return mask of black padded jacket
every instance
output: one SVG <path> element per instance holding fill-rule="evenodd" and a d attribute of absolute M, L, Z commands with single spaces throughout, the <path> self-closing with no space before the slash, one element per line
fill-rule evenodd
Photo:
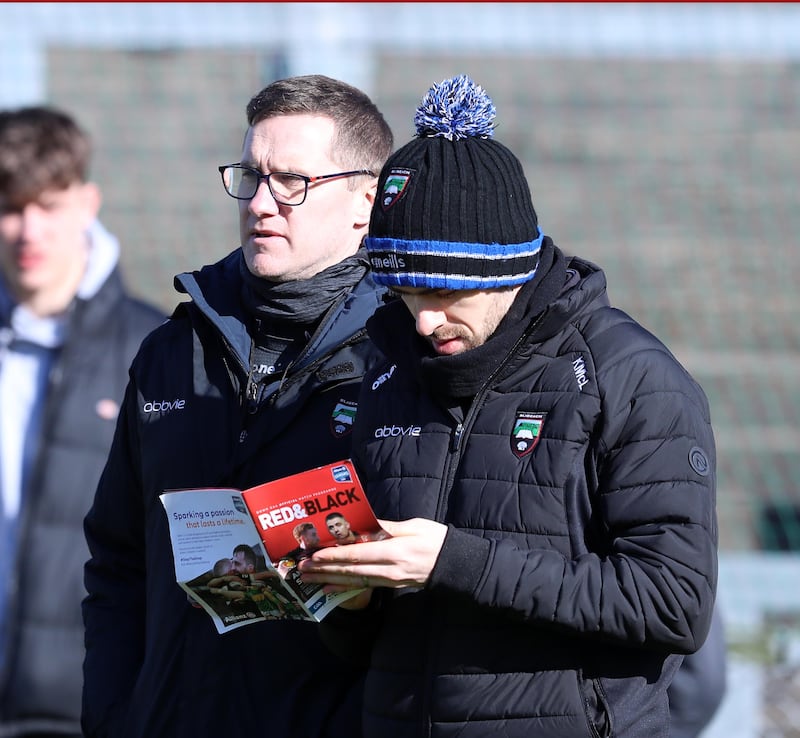
<path fill-rule="evenodd" d="M 191 487 L 228 486 L 241 489 L 350 456 L 352 435 L 332 422 L 338 403 L 355 403 L 363 374 L 378 360 L 363 325 L 381 302 L 380 292 L 368 274 L 332 308 L 287 375 L 253 389 L 248 377 L 250 340 L 241 303 L 240 249 L 218 263 L 177 278 L 176 286 L 192 298 L 144 343 L 134 364 L 113 447 L 85 528 L 92 556 L 86 567 L 86 648 L 83 726 L 87 736 L 118 738 L 174 738 L 264 735 L 321 738 L 358 734 L 362 675 L 329 654 L 320 640 L 316 623 L 293 621 L 258 623 L 219 635 L 206 612 L 190 606 L 176 581 L 166 516 L 158 496 L 165 490 Z"/>
<path fill-rule="evenodd" d="M 693 652 L 704 640 L 711 618 L 717 577 L 714 444 L 707 401 L 700 388 L 662 343 L 626 314 L 609 306 L 604 273 L 586 261 L 571 259 L 567 285 L 545 311 L 532 319 L 511 351 L 494 359 L 480 390 L 467 403 L 434 398 L 421 382 L 414 324 L 400 301 L 381 308 L 367 328 L 388 359 L 364 381 L 355 438 L 355 461 L 377 515 L 387 519 L 429 518 L 448 524 L 445 542 L 425 588 L 377 592 L 369 609 L 358 613 L 337 612 L 323 623 L 326 640 L 341 653 L 369 654 L 363 730 L 366 738 L 483 738 L 488 735 L 547 738 L 614 736 L 650 738 L 668 736 L 667 686 L 684 653 Z"/>
<path fill-rule="evenodd" d="M 83 583 L 83 566 L 88 557 L 82 527 L 111 445 L 118 405 L 122 402 L 130 364 L 143 338 L 166 318 L 157 309 L 128 295 L 118 272 L 115 268 L 92 298 L 75 300 L 70 312 L 67 339 L 50 373 L 39 448 L 20 518 L 19 563 L 3 562 L 11 612 L 8 633 L 8 660 L 0 672 L 0 735 L 32 734 L 80 735 L 81 671 L 84 655 L 80 600 L 86 595 Z"/>

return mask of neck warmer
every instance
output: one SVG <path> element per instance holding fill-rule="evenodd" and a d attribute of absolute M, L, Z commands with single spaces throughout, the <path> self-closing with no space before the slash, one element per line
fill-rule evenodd
<path fill-rule="evenodd" d="M 368 262 L 365 249 L 360 249 L 357 253 L 305 280 L 297 280 L 278 283 L 259 278 L 249 272 L 243 257 L 240 262 L 240 271 L 243 279 L 242 298 L 246 311 L 254 320 L 255 333 L 263 332 L 286 337 L 296 337 L 311 333 L 338 298 L 352 288 L 366 273 Z"/>
<path fill-rule="evenodd" d="M 419 357 L 418 370 L 421 382 L 434 394 L 458 400 L 474 396 L 488 378 L 500 365 L 514 346 L 531 327 L 534 322 L 556 298 L 563 288 L 566 277 L 566 261 L 564 255 L 548 240 L 542 249 L 535 277 L 523 285 L 508 312 L 501 321 L 496 330 L 484 344 L 466 352 L 450 356 L 434 355 L 427 341 L 414 342 L 425 352 Z"/>

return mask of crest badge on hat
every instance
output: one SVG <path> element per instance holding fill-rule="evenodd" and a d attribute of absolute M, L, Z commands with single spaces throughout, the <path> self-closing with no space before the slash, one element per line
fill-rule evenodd
<path fill-rule="evenodd" d="M 389 173 L 384 183 L 381 202 L 382 208 L 385 211 L 399 201 L 405 192 L 411 177 L 413 170 L 405 168 L 392 168 Z"/>
<path fill-rule="evenodd" d="M 414 115 L 415 137 L 388 158 L 381 171 L 375 205 L 371 210 L 369 228 L 363 244 L 368 252 L 374 281 L 383 286 L 455 290 L 484 290 L 513 287 L 534 279 L 545 237 L 540 228 L 521 161 L 508 148 L 493 138 L 496 109 L 488 94 L 465 74 L 434 84 L 423 98 Z"/>
<path fill-rule="evenodd" d="M 519 459 L 531 453 L 539 441 L 546 414 L 542 412 L 517 412 L 514 427 L 511 436 L 511 447 L 513 452 Z"/>

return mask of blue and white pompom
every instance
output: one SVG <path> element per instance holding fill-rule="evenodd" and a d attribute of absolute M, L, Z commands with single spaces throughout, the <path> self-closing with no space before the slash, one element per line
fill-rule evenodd
<path fill-rule="evenodd" d="M 493 121 L 497 112 L 491 99 L 481 86 L 476 84 L 466 75 L 459 75 L 432 86 L 426 94 L 416 112 L 414 120 L 417 136 L 422 137 L 442 137 L 450 141 L 465 139 L 470 137 L 489 138 L 493 136 Z"/>

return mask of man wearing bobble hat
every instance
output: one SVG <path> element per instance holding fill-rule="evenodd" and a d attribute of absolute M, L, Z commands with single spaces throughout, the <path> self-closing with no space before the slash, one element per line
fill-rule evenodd
<path fill-rule="evenodd" d="M 364 704 L 365 738 L 433 736 L 556 738 L 579 736 L 668 737 L 669 731 L 667 688 L 683 657 L 703 644 L 711 621 L 717 578 L 714 441 L 705 394 L 664 345 L 629 316 L 609 305 L 603 270 L 586 260 L 566 257 L 540 228 L 520 161 L 493 136 L 494 105 L 483 90 L 463 75 L 433 86 L 416 112 L 417 136 L 390 157 L 381 173 L 366 244 L 375 278 L 401 298 L 381 307 L 368 323 L 369 334 L 387 358 L 364 382 L 354 440 L 355 460 L 370 500 L 392 539 L 318 551 L 301 565 L 306 580 L 327 582 L 332 589 L 367 587 L 321 624 L 330 646 L 369 665 Z"/>

